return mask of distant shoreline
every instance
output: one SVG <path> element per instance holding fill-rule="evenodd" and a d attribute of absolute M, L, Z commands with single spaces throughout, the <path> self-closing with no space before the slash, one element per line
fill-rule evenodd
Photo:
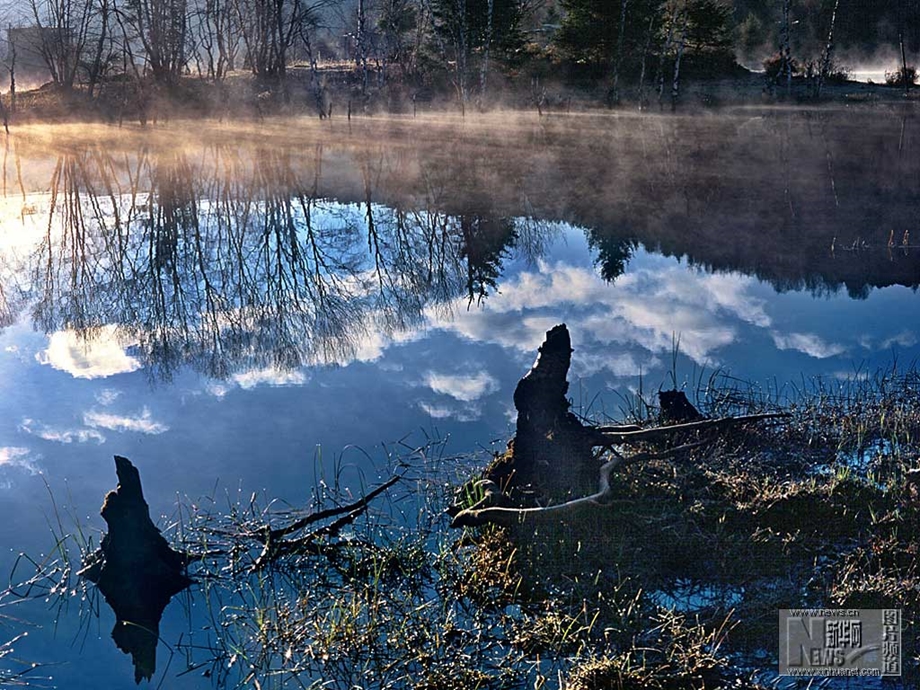
<path fill-rule="evenodd" d="M 152 123 L 174 119 L 215 118 L 259 120 L 279 116 L 312 116 L 320 119 L 385 114 L 419 114 L 428 112 L 461 114 L 505 110 L 525 112 L 640 111 L 637 84 L 626 84 L 615 107 L 606 103 L 602 85 L 580 88 L 557 82 L 542 85 L 539 100 L 532 91 L 511 80 L 496 85 L 484 103 L 470 102 L 463 107 L 453 92 L 416 86 L 394 80 L 380 87 L 375 84 L 362 93 L 358 72 L 349 68 L 324 68 L 314 77 L 308 68 L 291 68 L 284 79 L 272 83 L 260 82 L 249 73 L 236 73 L 218 82 L 188 76 L 168 88 L 150 81 L 115 79 L 101 83 L 92 99 L 79 87 L 68 92 L 52 84 L 17 92 L 14 108 L 8 92 L 1 97 L 11 126 L 27 123 L 69 122 Z M 763 74 L 742 69 L 730 76 L 684 80 L 676 102 L 667 87 L 661 99 L 651 85 L 645 87 L 644 112 L 695 112 L 742 106 L 796 105 L 809 107 L 920 104 L 920 87 L 912 87 L 907 93 L 900 87 L 853 81 L 825 84 L 820 98 L 813 97 L 812 84 L 803 79 L 794 79 L 789 92 L 785 86 L 769 87 Z"/>

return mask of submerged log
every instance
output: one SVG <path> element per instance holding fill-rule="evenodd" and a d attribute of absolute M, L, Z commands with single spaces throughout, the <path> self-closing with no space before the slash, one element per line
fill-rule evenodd
<path fill-rule="evenodd" d="M 126 457 L 114 456 L 119 486 L 106 495 L 101 511 L 110 531 L 102 539 L 100 548 L 90 555 L 79 574 L 97 585 L 117 617 L 111 636 L 120 650 L 131 655 L 135 670 L 135 682 L 152 679 L 156 666 L 156 649 L 159 638 L 159 624 L 164 610 L 172 597 L 193 583 L 184 573 L 189 557 L 172 549 L 150 518 L 148 505 L 144 499 L 138 470 Z"/>

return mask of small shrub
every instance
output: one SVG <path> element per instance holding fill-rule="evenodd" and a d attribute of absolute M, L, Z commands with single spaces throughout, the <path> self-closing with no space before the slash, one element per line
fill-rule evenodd
<path fill-rule="evenodd" d="M 908 65 L 893 71 L 886 71 L 885 76 L 885 81 L 888 86 L 901 87 L 916 85 L 918 78 L 917 67 Z"/>
<path fill-rule="evenodd" d="M 831 62 L 824 77 L 825 83 L 832 84 L 843 84 L 849 81 L 851 77 L 851 73 L 850 68 Z"/>
<path fill-rule="evenodd" d="M 762 63 L 766 74 L 767 79 L 772 81 L 780 79 L 783 75 L 784 60 L 781 54 L 777 53 L 765 59 Z M 793 77 L 802 75 L 802 67 L 800 63 L 792 58 L 790 62 L 790 67 Z"/>

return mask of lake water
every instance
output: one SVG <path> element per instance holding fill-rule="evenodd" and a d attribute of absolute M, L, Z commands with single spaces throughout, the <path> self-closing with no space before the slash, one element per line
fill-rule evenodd
<path fill-rule="evenodd" d="M 513 429 L 512 392 L 550 326 L 567 322 L 575 347 L 570 393 L 580 413 L 622 418 L 640 388 L 648 396 L 675 383 L 695 392 L 716 373 L 781 400 L 793 398 L 815 376 L 834 381 L 916 361 L 920 353 L 920 154 L 920 126 L 910 111 L 741 110 L 697 118 L 619 115 L 523 116 L 270 122 L 257 124 L 171 123 L 148 129 L 53 125 L 18 128 L 3 142 L 0 222 L 0 566 L 8 570 L 18 553 L 49 549 L 47 481 L 59 504 L 99 531 L 98 506 L 115 481 L 112 455 L 126 455 L 139 467 L 153 516 L 172 514 L 178 497 L 260 492 L 297 505 L 307 501 L 319 481 L 336 476 L 356 493 L 387 475 L 387 446 L 447 437 L 454 454 L 501 448 Z M 108 640 L 112 617 L 104 610 L 100 621 L 73 645 L 76 620 L 43 621 L 17 649 L 31 661 L 61 663 L 44 670 L 65 688 L 132 687 L 131 663 Z M 165 687 L 209 687 L 199 675 L 177 678 L 161 646 Z M 171 643 L 182 630 L 181 612 L 174 603 L 163 620 L 163 640 Z"/>

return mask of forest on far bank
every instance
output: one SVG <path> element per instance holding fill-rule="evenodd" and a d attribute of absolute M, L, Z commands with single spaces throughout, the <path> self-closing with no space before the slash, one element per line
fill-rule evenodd
<path fill-rule="evenodd" d="M 682 82 L 751 77 L 751 71 L 763 72 L 763 93 L 793 93 L 795 84 L 810 97 L 820 97 L 828 85 L 847 82 L 854 68 L 872 65 L 883 70 L 887 85 L 907 89 L 916 83 L 916 56 L 920 48 L 920 0 L 885 0 L 869 3 L 843 0 L 424 0 L 0 0 L 3 109 L 41 109 L 41 101 L 16 98 L 25 91 L 51 83 L 50 90 L 111 111 L 115 104 L 142 112 L 162 98 L 222 111 L 242 104 L 255 111 L 296 98 L 321 117 L 355 107 L 405 111 L 437 99 L 467 108 L 526 103 L 540 109 L 579 98 L 611 107 L 623 102 L 679 101 Z"/>

